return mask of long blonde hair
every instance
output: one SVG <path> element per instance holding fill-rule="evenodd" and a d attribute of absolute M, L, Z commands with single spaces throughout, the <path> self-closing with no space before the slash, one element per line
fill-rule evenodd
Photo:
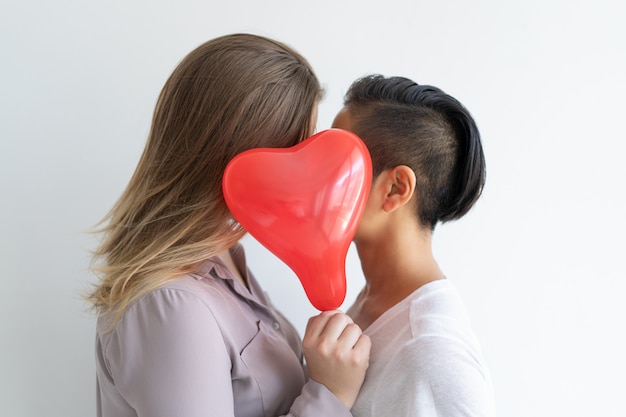
<path fill-rule="evenodd" d="M 133 301 L 178 276 L 191 272 L 204 260 L 234 245 L 246 233 L 230 214 L 223 198 L 221 183 L 226 164 L 238 153 L 254 147 L 286 147 L 295 145 L 314 131 L 314 112 L 322 93 L 319 82 L 307 61 L 295 51 L 280 42 L 251 34 L 233 34 L 210 40 L 189 53 L 171 74 L 158 98 L 147 143 L 137 167 L 125 191 L 111 210 L 99 224 L 102 241 L 94 253 L 92 269 L 100 280 L 86 298 L 100 312 L 112 313 L 116 322 Z"/>

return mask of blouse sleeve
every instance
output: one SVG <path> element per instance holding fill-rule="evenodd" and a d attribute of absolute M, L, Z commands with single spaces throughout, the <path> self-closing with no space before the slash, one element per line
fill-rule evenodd
<path fill-rule="evenodd" d="M 126 401 L 137 411 L 138 416 L 164 417 L 177 416 L 193 417 L 220 416 L 234 416 L 230 371 L 231 365 L 217 322 L 203 301 L 189 292 L 161 288 L 131 308 L 117 325 L 104 349 L 106 361 L 117 388 Z"/>
<path fill-rule="evenodd" d="M 352 415 L 342 402 L 323 385 L 310 379 L 303 387 L 302 393 L 294 402 L 287 417 L 318 417 L 323 416 L 352 417 Z"/>

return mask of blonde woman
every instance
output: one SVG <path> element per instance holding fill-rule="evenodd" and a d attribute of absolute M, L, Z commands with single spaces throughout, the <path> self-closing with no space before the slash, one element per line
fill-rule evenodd
<path fill-rule="evenodd" d="M 363 380 L 369 357 L 369 339 L 343 312 L 326 312 L 310 319 L 304 339 L 304 354 L 297 331 L 275 310 L 247 266 L 242 246 L 237 242 L 246 234 L 227 209 L 221 190 L 222 175 L 228 161 L 242 151 L 257 147 L 290 147 L 312 134 L 315 126 L 317 106 L 323 92 L 307 60 L 285 45 L 267 38 L 245 34 L 233 34 L 210 40 L 187 55 L 168 79 L 158 99 L 146 147 L 127 189 L 102 223 L 102 241 L 94 256 L 94 269 L 100 280 L 88 297 L 99 313 L 96 344 L 98 416 L 202 417 L 213 416 L 348 416 Z"/>

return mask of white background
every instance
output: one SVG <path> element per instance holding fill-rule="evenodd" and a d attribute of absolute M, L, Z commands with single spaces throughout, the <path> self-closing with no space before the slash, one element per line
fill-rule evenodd
<path fill-rule="evenodd" d="M 626 362 L 624 283 L 625 185 L 626 13 L 625 2 L 605 0 L 453 1 L 262 1 L 124 0 L 93 2 L 73 0 L 4 0 L 0 14 L 0 416 L 87 416 L 95 414 L 94 319 L 79 296 L 93 278 L 86 269 L 96 240 L 86 231 L 104 215 L 125 187 L 143 148 L 155 100 L 166 78 L 183 56 L 205 40 L 227 33 L 243 31 L 272 36 L 291 45 L 309 59 L 328 92 L 320 108 L 318 130 L 328 128 L 350 81 L 370 72 L 411 77 L 419 83 L 437 85 L 468 106 L 481 128 L 488 165 L 488 182 L 481 201 L 465 219 L 439 228 L 435 235 L 436 254 L 445 272 L 460 287 L 492 372 L 499 416 L 626 416 L 624 401 Z M 252 240 L 245 239 L 253 269 L 276 304 L 302 331 L 308 316 L 314 314 L 294 274 Z M 363 281 L 357 259 L 351 249 L 347 265 L 350 303 Z"/>

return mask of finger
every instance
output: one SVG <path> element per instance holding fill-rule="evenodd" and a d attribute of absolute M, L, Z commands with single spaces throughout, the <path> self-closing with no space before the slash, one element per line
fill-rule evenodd
<path fill-rule="evenodd" d="M 324 328 L 320 334 L 320 338 L 321 337 L 328 340 L 334 341 L 338 340 L 348 325 L 353 324 L 353 320 L 345 314 L 341 313 L 338 313 L 331 316 L 328 320 Z"/>
<path fill-rule="evenodd" d="M 360 327 L 353 323 L 349 323 L 338 337 L 338 341 L 352 349 L 354 348 L 363 333 Z"/>
<path fill-rule="evenodd" d="M 328 322 L 333 315 L 340 313 L 342 313 L 337 310 L 328 310 L 330 311 L 325 311 L 316 316 L 310 317 L 307 323 L 305 331 L 305 335 L 317 338 L 324 330 Z"/>
<path fill-rule="evenodd" d="M 349 356 L 344 356 L 350 359 L 350 363 L 355 366 L 360 367 L 364 367 L 365 370 L 369 365 L 370 356 L 371 348 L 371 341 L 369 337 L 364 334 L 360 334 L 357 339 L 348 352 L 343 352 Z M 344 345 L 344 348 L 348 348 L 348 345 Z"/>
<path fill-rule="evenodd" d="M 352 349 L 358 355 L 364 358 L 369 362 L 369 357 L 372 345 L 371 340 L 368 335 L 362 333 Z"/>

